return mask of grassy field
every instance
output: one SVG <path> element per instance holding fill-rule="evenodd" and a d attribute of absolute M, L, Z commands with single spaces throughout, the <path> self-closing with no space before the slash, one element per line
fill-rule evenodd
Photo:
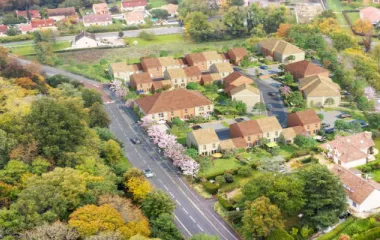
<path fill-rule="evenodd" d="M 169 3 L 165 0 L 148 0 L 149 5 L 153 8 L 157 8 L 167 4 Z"/>
<path fill-rule="evenodd" d="M 212 167 L 207 171 L 203 173 L 202 174 L 203 177 L 213 176 L 218 174 L 222 174 L 226 171 L 229 170 L 233 170 L 238 168 L 242 166 L 240 162 L 234 157 L 230 157 L 232 158 L 226 158 L 214 160 L 213 163 Z"/>
<path fill-rule="evenodd" d="M 26 45 L 22 46 L 10 47 L 7 49 L 13 53 L 13 54 L 18 55 L 28 55 L 35 54 L 35 52 L 34 45 Z M 54 51 L 56 51 L 64 49 L 70 47 L 70 43 L 69 41 L 65 41 L 63 42 L 57 42 L 54 46 Z"/>
<path fill-rule="evenodd" d="M 127 38 L 129 44 L 133 45 L 136 40 L 138 46 L 145 46 L 155 44 L 153 45 L 160 44 L 166 44 L 183 42 L 186 40 L 182 34 L 167 34 L 169 35 L 164 35 L 156 36 L 155 39 L 150 41 L 139 38 Z"/>
<path fill-rule="evenodd" d="M 352 24 L 355 23 L 356 20 L 360 18 L 360 16 L 359 12 L 348 12 L 350 13 L 346 13 Z"/>

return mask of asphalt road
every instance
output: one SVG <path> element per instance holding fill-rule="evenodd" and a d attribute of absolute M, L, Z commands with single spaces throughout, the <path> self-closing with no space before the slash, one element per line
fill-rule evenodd
<path fill-rule="evenodd" d="M 110 127 L 111 130 L 119 140 L 123 142 L 125 153 L 132 165 L 142 170 L 149 168 L 154 172 L 155 176 L 149 180 L 155 187 L 164 191 L 176 202 L 176 208 L 174 214 L 176 224 L 183 235 L 187 238 L 198 233 L 204 233 L 217 236 L 222 240 L 236 240 L 240 239 L 237 235 L 212 208 L 216 200 L 207 200 L 202 198 L 189 187 L 169 161 L 159 154 L 157 147 L 151 142 L 139 126 L 135 122 L 137 118 L 133 111 L 124 107 L 118 100 L 110 96 L 109 101 L 104 105 L 112 121 Z M 83 82 L 96 88 L 100 89 L 103 87 L 99 83 L 90 79 L 58 69 L 42 65 L 40 69 L 49 75 L 62 74 L 75 80 Z M 141 139 L 142 143 L 137 145 L 132 144 L 130 140 L 133 136 Z M 22 64 L 27 64 L 31 62 L 19 59 Z"/>
<path fill-rule="evenodd" d="M 170 26 L 172 27 L 165 27 L 146 29 L 132 30 L 124 31 L 124 37 L 137 37 L 141 31 L 146 31 L 154 34 L 155 35 L 161 35 L 174 34 L 181 33 L 184 31 L 182 27 L 174 26 Z M 106 33 L 97 33 L 95 34 L 97 38 L 113 38 L 113 37 L 117 38 L 118 36 L 118 32 L 108 32 Z M 32 44 L 32 41 L 21 41 L 19 42 L 4 43 L 0 44 L 0 45 L 4 46 L 8 46 L 25 45 Z M 56 41 L 73 41 L 75 37 L 75 35 L 71 35 L 73 36 L 66 36 L 58 37 L 57 36 Z"/>

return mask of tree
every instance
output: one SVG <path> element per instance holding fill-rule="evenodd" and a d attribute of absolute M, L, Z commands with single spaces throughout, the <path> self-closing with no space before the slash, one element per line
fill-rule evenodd
<path fill-rule="evenodd" d="M 283 228 L 284 224 L 281 215 L 280 211 L 277 206 L 271 204 L 270 200 L 263 195 L 252 202 L 248 202 L 244 214 L 242 221 L 243 223 L 243 232 L 247 239 L 253 239 L 257 238 L 268 237 L 272 231 L 278 228 Z"/>
<path fill-rule="evenodd" d="M 103 105 L 102 105 L 97 102 L 90 107 L 89 112 L 90 121 L 89 126 L 92 127 L 96 127 L 107 128 L 110 123 L 111 122 L 106 111 L 104 109 Z"/>
<path fill-rule="evenodd" d="M 277 37 L 284 38 L 282 37 L 287 37 L 288 34 L 291 27 L 291 25 L 289 24 L 284 23 L 280 24 L 278 28 L 276 33 Z"/>
<path fill-rule="evenodd" d="M 246 29 L 247 29 L 245 25 L 246 18 L 246 14 L 244 13 L 244 9 L 237 7 L 232 7 L 228 9 L 228 10 L 223 16 L 223 22 L 227 27 L 227 31 L 231 36 L 240 37 L 245 35 L 246 33 Z"/>
<path fill-rule="evenodd" d="M 357 97 L 357 104 L 359 109 L 363 111 L 373 111 L 375 106 L 374 105 L 374 101 L 372 100 L 368 100 L 366 96 L 361 96 Z"/>
<path fill-rule="evenodd" d="M 82 98 L 84 102 L 84 107 L 87 108 L 91 107 L 95 103 L 103 104 L 101 103 L 103 103 L 101 94 L 95 90 L 94 89 L 82 88 L 80 90 L 82 94 Z"/>
<path fill-rule="evenodd" d="M 121 38 L 124 36 L 124 32 L 123 31 L 119 31 L 118 35 L 120 39 Z"/>
<path fill-rule="evenodd" d="M 121 149 L 119 143 L 111 139 L 104 143 L 103 150 L 103 152 L 104 158 L 109 165 L 114 165 L 118 163 L 122 158 Z"/>
<path fill-rule="evenodd" d="M 318 144 L 312 137 L 300 135 L 297 135 L 294 139 L 294 144 L 295 144 L 301 148 L 306 149 L 311 149 L 317 146 Z"/>
<path fill-rule="evenodd" d="M 288 233 L 284 230 L 282 229 L 277 229 L 273 231 L 272 232 L 268 237 L 267 240 L 294 240 L 294 238 Z"/>
<path fill-rule="evenodd" d="M 262 112 L 264 112 L 266 109 L 266 107 L 264 103 L 260 102 L 259 102 L 255 104 L 253 108 L 253 111 Z"/>
<path fill-rule="evenodd" d="M 192 236 L 189 240 L 218 240 L 220 239 L 216 236 L 211 236 L 204 234 L 200 233 L 202 234 L 197 234 Z"/>
<path fill-rule="evenodd" d="M 354 38 L 347 34 L 343 32 L 337 32 L 339 33 L 335 33 L 332 35 L 333 45 L 339 52 L 348 48 L 353 48 L 357 47 L 357 44 Z"/>
<path fill-rule="evenodd" d="M 33 32 L 33 36 L 35 45 L 35 50 L 37 58 L 40 63 L 49 64 L 53 64 L 54 55 L 53 46 L 55 43 L 55 37 L 52 31 L 50 30 L 46 30 L 42 31 L 37 31 Z"/>
<path fill-rule="evenodd" d="M 323 121 L 324 119 L 324 114 L 320 113 L 318 114 L 317 114 L 320 120 Z"/>
<path fill-rule="evenodd" d="M 164 9 L 153 9 L 151 12 L 153 17 L 160 19 L 167 19 L 169 15 L 168 11 Z"/>
<path fill-rule="evenodd" d="M 208 4 L 208 1 L 200 0 L 182 0 L 179 4 L 179 10 L 180 18 L 184 19 L 190 14 L 194 12 L 201 12 L 205 15 L 209 15 L 210 11 Z"/>
<path fill-rule="evenodd" d="M 336 19 L 336 16 L 334 12 L 332 11 L 334 10 L 325 10 L 317 17 L 322 18 L 331 18 Z"/>
<path fill-rule="evenodd" d="M 133 199 L 136 201 L 141 201 L 146 198 L 147 195 L 152 191 L 152 187 L 148 181 L 144 178 L 142 173 L 138 170 L 132 168 L 132 169 L 128 170 L 124 176 L 124 185 L 127 191 L 131 193 L 133 195 Z"/>
<path fill-rule="evenodd" d="M 105 204 L 100 206 L 90 205 L 86 205 L 76 210 L 71 214 L 68 222 L 70 226 L 74 227 L 80 234 L 83 237 L 94 235 L 100 232 L 115 231 L 124 225 L 124 221 L 118 212 L 110 205 Z"/>
<path fill-rule="evenodd" d="M 195 12 L 188 14 L 185 19 L 185 24 L 186 34 L 191 37 L 191 38 L 197 42 L 200 42 L 205 41 L 209 39 L 212 33 L 212 29 L 211 26 L 207 21 L 207 16 L 205 15 L 201 12 Z"/>
<path fill-rule="evenodd" d="M 10 160 L 7 164 L 4 169 L 0 170 L 0 181 L 10 184 L 15 184 L 19 183 L 22 176 L 23 175 L 29 172 L 29 166 L 24 163 L 20 161 L 12 160 Z"/>
<path fill-rule="evenodd" d="M 4 69 L 6 66 L 8 62 L 8 52 L 6 48 L 0 46 L 0 70 Z"/>
<path fill-rule="evenodd" d="M 293 76 L 288 72 L 287 71 L 284 75 L 284 82 L 285 84 L 290 85 L 294 83 L 295 82 Z"/>
<path fill-rule="evenodd" d="M 366 117 L 368 121 L 369 127 L 372 129 L 380 129 L 380 113 L 368 113 L 366 116 Z"/>
<path fill-rule="evenodd" d="M 154 219 L 158 217 L 159 215 L 164 213 L 168 214 L 172 214 L 175 208 L 175 204 L 169 196 L 162 191 L 161 190 L 157 190 L 148 194 L 147 196 L 143 201 L 141 205 L 141 209 L 145 216 L 146 216 L 150 219 Z"/>
<path fill-rule="evenodd" d="M 21 235 L 21 239 L 24 240 L 33 240 L 37 239 L 42 240 L 61 239 L 70 240 L 78 240 L 80 236 L 79 235 L 77 231 L 72 227 L 68 226 L 65 224 L 61 222 L 55 222 L 51 224 L 46 223 L 31 230 L 26 231 Z"/>
<path fill-rule="evenodd" d="M 201 87 L 200 86 L 199 84 L 194 82 L 191 82 L 186 85 L 186 89 L 193 90 L 197 90 Z"/>
<path fill-rule="evenodd" d="M 333 105 L 335 102 L 333 98 L 328 98 L 326 99 L 324 104 L 327 105 Z"/>
<path fill-rule="evenodd" d="M 303 193 L 307 196 L 305 204 L 302 211 L 303 214 L 302 221 L 306 224 L 314 228 L 318 227 L 319 229 L 323 229 L 334 224 L 339 219 L 339 215 L 345 210 L 346 204 L 346 195 L 342 186 L 338 178 L 331 173 L 325 166 L 317 164 L 306 167 L 300 170 L 298 174 L 300 178 L 305 182 Z"/>
<path fill-rule="evenodd" d="M 156 237 L 163 240 L 182 239 L 182 235 L 181 235 L 173 221 L 173 219 L 171 215 L 166 213 L 164 213 L 160 215 L 156 219 L 152 220 L 151 223 L 152 236 Z"/>
<path fill-rule="evenodd" d="M 364 35 L 371 32 L 373 30 L 373 26 L 371 22 L 369 20 L 365 19 L 366 20 L 359 19 L 355 21 L 352 27 L 354 31 L 355 31 L 360 34 L 364 34 Z"/>
<path fill-rule="evenodd" d="M 243 6 L 245 4 L 244 0 L 231 0 L 230 5 L 231 6 Z"/>
<path fill-rule="evenodd" d="M 296 91 L 292 92 L 291 92 L 289 96 L 286 99 L 286 101 L 289 105 L 300 108 L 304 108 L 306 104 L 301 93 L 302 92 Z"/>
<path fill-rule="evenodd" d="M 380 68 L 380 45 L 376 44 L 374 48 L 372 49 L 371 54 L 372 58 L 374 58 L 377 62 L 378 68 Z M 0 67 L 1 65 L 1 55 L 0 57 Z"/>

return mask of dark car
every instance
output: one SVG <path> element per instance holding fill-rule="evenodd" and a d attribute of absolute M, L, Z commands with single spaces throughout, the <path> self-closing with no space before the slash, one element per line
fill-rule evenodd
<path fill-rule="evenodd" d="M 329 128 L 331 125 L 327 123 L 323 123 L 321 124 L 322 128 Z"/>
<path fill-rule="evenodd" d="M 194 130 L 197 130 L 203 128 L 199 125 L 196 125 L 192 126 L 193 131 Z"/>
<path fill-rule="evenodd" d="M 274 108 L 273 107 L 272 104 L 267 104 L 266 107 L 267 110 L 270 111 Z"/>
<path fill-rule="evenodd" d="M 260 69 L 267 70 L 268 68 L 268 66 L 262 65 L 261 64 Z"/>
<path fill-rule="evenodd" d="M 238 122 L 242 122 L 246 120 L 243 118 L 236 118 L 235 121 Z"/>
<path fill-rule="evenodd" d="M 352 116 L 352 115 L 347 113 L 343 113 L 339 115 L 339 118 L 343 119 L 346 118 L 351 118 Z"/>
<path fill-rule="evenodd" d="M 141 143 L 140 139 L 139 139 L 135 137 L 130 139 L 133 144 L 141 144 Z"/>
<path fill-rule="evenodd" d="M 326 134 L 330 134 L 335 132 L 335 128 L 328 128 L 330 129 L 325 129 L 324 131 Z"/>
<path fill-rule="evenodd" d="M 343 212 L 339 217 L 339 219 L 344 219 L 352 215 L 351 214 L 351 213 L 347 211 L 345 212 Z"/>
<path fill-rule="evenodd" d="M 277 94 L 276 92 L 275 92 L 269 92 L 268 95 L 273 97 L 278 95 Z"/>
<path fill-rule="evenodd" d="M 369 126 L 370 125 L 363 120 L 354 120 L 350 122 L 355 123 L 359 123 L 362 128 L 365 128 Z"/>

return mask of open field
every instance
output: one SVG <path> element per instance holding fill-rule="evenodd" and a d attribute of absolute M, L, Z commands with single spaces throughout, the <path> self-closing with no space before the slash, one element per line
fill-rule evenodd
<path fill-rule="evenodd" d="M 34 45 L 26 45 L 22 46 L 10 47 L 7 49 L 13 53 L 13 54 L 18 55 L 28 55 L 35 54 L 35 52 Z M 70 47 L 70 42 L 68 41 L 63 41 L 61 42 L 57 42 L 54 46 L 54 51 L 56 51 L 64 49 Z"/>
<path fill-rule="evenodd" d="M 169 3 L 165 0 L 148 0 L 148 4 L 153 8 L 157 8 L 167 4 Z"/>

